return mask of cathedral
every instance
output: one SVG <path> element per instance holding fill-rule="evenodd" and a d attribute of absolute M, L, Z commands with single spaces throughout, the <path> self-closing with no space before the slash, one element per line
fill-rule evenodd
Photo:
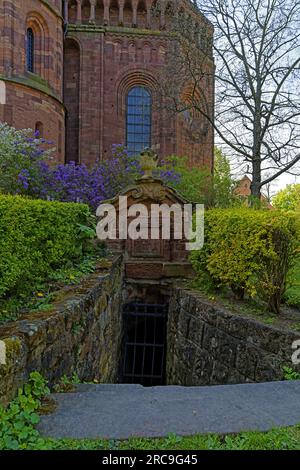
<path fill-rule="evenodd" d="M 194 3 L 186 0 L 0 0 L 0 120 L 18 129 L 31 128 L 44 138 L 53 141 L 56 149 L 55 158 L 61 163 L 73 161 L 93 165 L 97 160 L 110 158 L 113 144 L 123 144 L 133 156 L 147 147 L 153 147 L 161 158 L 169 155 L 188 156 L 191 165 L 205 165 L 213 169 L 213 131 L 204 117 L 198 117 L 197 138 L 191 132 L 188 113 L 171 113 L 163 106 L 159 82 L 162 72 L 168 65 L 170 45 L 175 36 L 172 30 L 173 18 L 180 15 L 185 21 L 185 31 L 191 44 L 201 49 L 201 31 L 205 31 L 206 37 L 213 37 L 213 28 Z M 204 92 L 209 114 L 213 116 L 214 88 L 213 75 L 214 67 L 212 48 L 205 51 L 209 72 L 205 80 Z"/>

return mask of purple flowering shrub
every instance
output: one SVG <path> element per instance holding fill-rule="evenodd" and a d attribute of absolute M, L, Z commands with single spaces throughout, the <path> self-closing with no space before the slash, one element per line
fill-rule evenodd
<path fill-rule="evenodd" d="M 42 186 L 38 196 L 42 198 L 48 198 L 65 202 L 80 202 L 88 204 L 94 211 L 102 200 L 109 199 L 118 194 L 120 191 L 134 183 L 135 178 L 142 174 L 136 158 L 129 157 L 125 149 L 120 145 L 114 145 L 112 151 L 112 158 L 108 160 L 99 162 L 90 168 L 83 164 L 77 165 L 73 162 L 64 165 L 62 164 L 51 167 L 44 161 L 40 163 L 40 178 L 42 182 Z"/>
<path fill-rule="evenodd" d="M 43 139 L 39 139 L 38 134 L 33 134 L 32 130 L 17 130 L 9 126 L 5 123 L 0 123 L 0 192 L 16 194 L 31 194 L 39 191 L 40 185 L 40 162 L 46 159 L 50 161 L 53 150 L 48 148 L 52 143 Z"/>
<path fill-rule="evenodd" d="M 74 202 L 87 203 L 94 212 L 102 200 L 111 199 L 127 187 L 134 184 L 135 179 L 143 174 L 138 163 L 140 158 L 129 156 L 123 145 L 113 145 L 111 158 L 98 162 L 92 167 L 88 167 L 84 164 L 77 165 L 73 162 L 66 164 L 51 164 L 53 149 L 49 148 L 50 142 L 39 138 L 38 133 L 33 134 L 31 130 L 18 131 L 5 124 L 0 124 L 0 192 L 25 195 L 29 197 L 67 202 Z M 155 174 L 167 184 L 176 187 L 180 186 L 181 176 L 177 170 L 176 165 L 168 163 L 159 168 Z"/>
<path fill-rule="evenodd" d="M 99 203 L 104 200 L 110 199 L 128 187 L 134 184 L 136 178 L 142 175 L 138 157 L 130 157 L 123 145 L 114 145 L 112 149 L 112 157 L 104 161 L 100 161 L 90 168 L 84 164 L 76 165 L 73 161 L 65 165 L 61 164 L 54 167 L 49 167 L 46 162 L 41 162 L 41 179 L 42 183 L 39 197 L 48 198 L 65 202 L 82 202 L 87 204 L 94 210 L 98 207 Z M 156 175 L 160 177 L 169 185 L 171 181 L 175 184 L 180 180 L 180 176 L 173 170 L 168 168 L 159 170 Z"/>

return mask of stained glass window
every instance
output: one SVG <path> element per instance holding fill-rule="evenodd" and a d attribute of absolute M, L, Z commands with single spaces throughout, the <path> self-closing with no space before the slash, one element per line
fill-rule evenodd
<path fill-rule="evenodd" d="M 142 86 L 136 86 L 130 90 L 127 96 L 127 147 L 129 155 L 133 156 L 139 154 L 144 149 L 151 146 L 151 129 L 152 99 L 151 94 L 148 89 Z"/>

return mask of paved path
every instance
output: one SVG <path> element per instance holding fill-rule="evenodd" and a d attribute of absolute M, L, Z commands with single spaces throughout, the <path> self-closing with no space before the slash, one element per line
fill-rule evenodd
<path fill-rule="evenodd" d="M 58 408 L 54 414 L 42 417 L 39 428 L 44 436 L 59 438 L 97 438 L 124 439 L 133 436 L 158 437 L 173 433 L 180 435 L 189 435 L 197 433 L 229 433 L 247 430 L 267 430 L 277 426 L 285 426 L 300 423 L 300 381 L 288 381 L 256 384 L 192 387 L 173 386 L 146 388 L 139 385 L 80 385 L 75 393 L 53 395 L 58 402 Z"/>

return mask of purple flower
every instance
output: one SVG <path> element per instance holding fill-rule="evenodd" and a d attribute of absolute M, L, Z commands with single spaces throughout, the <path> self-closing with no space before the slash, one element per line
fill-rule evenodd
<path fill-rule="evenodd" d="M 127 150 L 120 144 L 113 145 L 111 158 L 104 161 L 99 159 L 93 167 L 88 167 L 84 164 L 77 164 L 73 162 L 51 166 L 45 161 L 45 153 L 40 145 L 45 142 L 42 138 L 38 140 L 30 139 L 31 146 L 26 155 L 28 166 L 24 168 L 20 167 L 18 174 L 18 184 L 16 192 L 50 200 L 57 200 L 65 202 L 82 202 L 87 204 L 94 210 L 98 207 L 99 203 L 103 200 L 112 198 L 127 187 L 133 184 L 136 177 L 141 176 L 142 172 L 140 168 L 139 158 L 129 156 Z M 163 179 L 165 183 L 175 186 L 180 182 L 180 176 L 172 169 L 157 169 L 157 176 Z"/>
<path fill-rule="evenodd" d="M 27 169 L 23 169 L 18 175 L 18 183 L 20 183 L 22 187 L 26 190 L 29 188 L 29 179 L 30 177 L 29 172 Z"/>

